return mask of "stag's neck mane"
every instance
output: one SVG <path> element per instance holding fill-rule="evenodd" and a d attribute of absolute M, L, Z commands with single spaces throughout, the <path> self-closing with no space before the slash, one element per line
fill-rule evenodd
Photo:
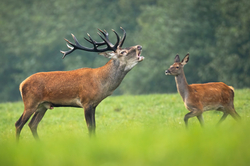
<path fill-rule="evenodd" d="M 111 60 L 107 62 L 104 66 L 100 67 L 101 70 L 98 70 L 98 76 L 101 80 L 103 87 L 109 88 L 106 90 L 110 91 L 113 91 L 119 86 L 123 79 L 129 71 L 125 71 L 125 69 L 126 65 L 120 63 L 120 61 L 116 59 L 111 59 Z"/>

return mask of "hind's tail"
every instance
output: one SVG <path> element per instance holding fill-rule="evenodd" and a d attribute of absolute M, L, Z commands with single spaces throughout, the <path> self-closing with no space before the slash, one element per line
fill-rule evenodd
<path fill-rule="evenodd" d="M 234 88 L 231 86 L 228 87 L 232 90 L 233 98 L 234 96 Z"/>
<path fill-rule="evenodd" d="M 231 86 L 228 87 L 234 92 L 234 88 Z"/>

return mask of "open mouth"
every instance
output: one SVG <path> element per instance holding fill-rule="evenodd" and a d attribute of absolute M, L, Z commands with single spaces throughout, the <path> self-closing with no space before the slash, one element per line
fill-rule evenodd
<path fill-rule="evenodd" d="M 139 62 L 140 62 L 144 60 L 144 58 L 145 57 L 141 56 L 141 50 L 139 50 L 137 57 Z"/>

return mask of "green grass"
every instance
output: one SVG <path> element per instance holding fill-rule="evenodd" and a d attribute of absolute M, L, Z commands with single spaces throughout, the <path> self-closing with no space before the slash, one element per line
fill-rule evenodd
<path fill-rule="evenodd" d="M 250 165 L 250 125 L 249 118 L 250 114 L 249 110 L 250 104 L 250 89 L 244 89 L 235 91 L 235 105 L 236 111 L 242 116 L 242 121 L 238 124 L 230 115 L 218 128 L 216 125 L 222 115 L 222 112 L 210 111 L 204 113 L 205 128 L 201 128 L 196 118 L 190 118 L 190 129 L 186 131 L 183 120 L 184 116 L 188 111 L 185 108 L 179 94 L 162 94 L 134 96 L 116 96 L 105 99 L 97 108 L 96 112 L 97 134 L 95 138 L 89 139 L 86 124 L 84 118 L 84 113 L 82 109 L 72 108 L 56 108 L 48 111 L 38 127 L 38 133 L 41 139 L 40 143 L 35 141 L 27 125 L 25 125 L 21 133 L 20 142 L 17 144 L 15 140 L 15 129 L 14 124 L 22 114 L 23 110 L 23 106 L 22 102 L 12 103 L 4 103 L 0 104 L 0 163 L 5 166 L 9 165 L 28 166 L 59 166 L 78 165 L 123 166 L 168 165 L 186 165 L 218 166 L 225 165 Z"/>

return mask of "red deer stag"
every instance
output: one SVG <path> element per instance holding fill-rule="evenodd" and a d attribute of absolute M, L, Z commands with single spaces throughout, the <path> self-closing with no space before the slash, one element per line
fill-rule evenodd
<path fill-rule="evenodd" d="M 104 57 L 111 58 L 104 66 L 95 69 L 89 68 L 81 68 L 76 70 L 68 71 L 41 72 L 32 75 L 23 81 L 20 85 L 20 90 L 24 105 L 24 111 L 19 120 L 15 123 L 16 131 L 16 139 L 19 140 L 21 130 L 30 117 L 34 115 L 28 124 L 34 137 L 38 139 L 37 128 L 39 123 L 48 109 L 52 109 L 55 107 L 78 107 L 84 109 L 85 118 L 90 136 L 95 134 L 95 130 L 96 126 L 95 121 L 95 109 L 102 100 L 111 95 L 114 90 L 118 87 L 127 73 L 139 62 L 143 61 L 145 57 L 141 56 L 142 46 L 138 45 L 127 48 L 121 48 L 125 40 L 126 36 L 125 30 L 121 28 L 123 31 L 123 36 L 121 40 L 116 31 L 112 30 L 116 34 L 117 41 L 114 45 L 109 41 L 108 34 L 105 30 L 103 31 L 98 29 L 101 33 L 97 34 L 102 38 L 103 42 L 97 42 L 91 38 L 89 34 L 88 35 L 89 39 L 85 38 L 88 42 L 92 44 L 94 48 L 90 48 L 81 46 L 73 34 L 72 34 L 75 44 L 72 43 L 66 39 L 67 45 L 70 49 L 69 51 L 60 51 L 64 54 L 63 58 L 77 49 L 92 52 L 99 52 L 99 55 L 103 55 Z M 99 46 L 106 46 L 100 48 Z"/>
<path fill-rule="evenodd" d="M 202 127 L 203 125 L 203 119 L 202 112 L 210 110 L 218 110 L 224 113 L 222 117 L 219 122 L 219 123 L 223 121 L 227 116 L 229 114 L 236 120 L 240 119 L 240 117 L 234 108 L 234 87 L 229 86 L 222 82 L 215 82 L 200 84 L 192 84 L 188 85 L 185 76 L 183 68 L 186 63 L 187 63 L 189 59 L 189 55 L 188 53 L 180 63 L 179 55 L 176 55 L 173 66 L 172 64 L 169 69 L 165 71 L 165 75 L 171 75 L 175 76 L 175 80 L 177 89 L 183 100 L 185 106 L 190 112 L 185 115 L 184 120 L 187 128 L 188 124 L 188 119 L 195 116 L 197 117 Z"/>

